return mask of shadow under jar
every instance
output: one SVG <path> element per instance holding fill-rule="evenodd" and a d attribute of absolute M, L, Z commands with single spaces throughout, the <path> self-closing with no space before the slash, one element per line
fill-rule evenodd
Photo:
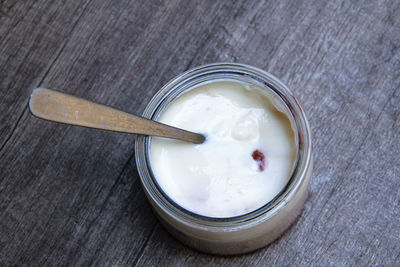
<path fill-rule="evenodd" d="M 272 75 L 259 69 L 247 65 L 227 63 L 216 63 L 195 68 L 180 75 L 169 82 L 152 98 L 142 116 L 150 119 L 157 120 L 170 104 L 184 94 L 204 84 L 221 81 L 239 82 L 259 89 L 269 97 L 279 111 L 284 113 L 288 117 L 293 131 L 297 154 L 287 183 L 283 188 L 274 198 L 255 210 L 233 217 L 211 217 L 197 214 L 182 207 L 163 191 L 156 178 L 152 169 L 150 153 L 151 151 L 152 137 L 138 135 L 136 139 L 135 148 L 136 161 L 143 188 L 155 212 L 164 226 L 168 229 L 170 233 L 185 244 L 191 247 L 207 253 L 227 255 L 246 253 L 265 246 L 280 236 L 295 220 L 301 212 L 307 196 L 312 170 L 312 146 L 310 129 L 303 109 L 294 95 L 289 91 L 285 85 Z"/>

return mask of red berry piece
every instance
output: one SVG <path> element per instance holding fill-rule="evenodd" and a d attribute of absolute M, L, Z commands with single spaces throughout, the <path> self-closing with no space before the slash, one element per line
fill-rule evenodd
<path fill-rule="evenodd" d="M 253 151 L 252 156 L 253 159 L 257 162 L 259 171 L 264 171 L 264 170 L 266 166 L 266 159 L 264 153 L 257 149 L 258 150 Z"/>

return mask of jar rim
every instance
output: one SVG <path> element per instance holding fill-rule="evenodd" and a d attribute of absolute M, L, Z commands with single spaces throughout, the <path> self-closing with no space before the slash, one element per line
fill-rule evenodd
<path fill-rule="evenodd" d="M 172 200 L 161 188 L 157 183 L 151 169 L 149 157 L 149 147 L 150 137 L 139 135 L 136 136 L 135 151 L 136 162 L 142 185 L 145 191 L 146 195 L 164 211 L 177 220 L 184 224 L 189 224 L 193 227 L 212 229 L 216 230 L 229 228 L 246 228 L 269 219 L 285 207 L 288 202 L 295 196 L 306 175 L 307 170 L 311 163 L 312 154 L 311 133 L 309 125 L 303 108 L 292 92 L 277 78 L 271 74 L 255 67 L 243 64 L 233 63 L 214 63 L 197 67 L 189 70 L 175 77 L 162 87 L 153 97 L 149 102 L 142 115 L 143 117 L 152 119 L 163 110 L 159 109 L 164 105 L 167 97 L 172 97 L 172 101 L 191 88 L 196 87 L 191 82 L 196 81 L 200 83 L 218 74 L 232 75 L 245 79 L 249 79 L 261 83 L 267 88 L 277 94 L 290 111 L 296 124 L 297 136 L 297 159 L 291 175 L 286 185 L 277 196 L 261 207 L 248 213 L 233 217 L 219 218 L 206 216 L 194 213 L 182 207 Z"/>

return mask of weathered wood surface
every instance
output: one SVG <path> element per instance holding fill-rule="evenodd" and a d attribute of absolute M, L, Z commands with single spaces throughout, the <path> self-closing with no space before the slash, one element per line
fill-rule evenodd
<path fill-rule="evenodd" d="M 400 50 L 400 1 L 219 1 L 108 1 L 100 0 L 60 1 L 2 1 L 0 6 L 0 265 L 94 265 L 98 266 L 153 265 L 311 265 L 400 265 Z M 150 209 L 140 184 L 134 160 L 134 136 L 51 123 L 33 117 L 27 109 L 27 99 L 34 87 L 40 86 L 57 89 L 134 113 L 141 113 L 152 95 L 167 81 L 187 69 L 201 64 L 221 61 L 241 62 L 259 67 L 280 77 L 297 95 L 308 113 L 314 138 L 315 167 L 308 200 L 304 211 L 296 224 L 277 241 L 265 248 L 249 254 L 233 257 L 220 257 L 199 253 L 180 244 L 163 229 Z"/>

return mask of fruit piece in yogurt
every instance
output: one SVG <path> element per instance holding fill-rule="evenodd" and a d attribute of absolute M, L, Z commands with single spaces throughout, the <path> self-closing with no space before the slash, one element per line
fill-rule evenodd
<path fill-rule="evenodd" d="M 257 150 L 254 150 L 252 154 L 252 158 L 257 162 L 259 171 L 264 171 L 264 170 L 266 166 L 266 161 L 264 153 L 263 154 L 260 150 L 256 149 Z"/>

